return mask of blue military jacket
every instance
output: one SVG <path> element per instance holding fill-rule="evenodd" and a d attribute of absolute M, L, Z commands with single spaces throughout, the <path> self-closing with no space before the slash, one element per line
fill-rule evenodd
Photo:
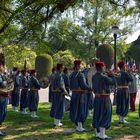
<path fill-rule="evenodd" d="M 60 90 L 62 92 L 66 91 L 64 81 L 62 74 L 63 73 L 57 72 L 56 72 L 54 76 L 54 78 L 52 82 L 52 90 L 56 91 L 55 90 L 57 91 L 58 89 L 58 93 Z"/>
<path fill-rule="evenodd" d="M 133 81 L 133 80 L 132 76 L 127 73 L 128 72 L 122 71 L 121 70 L 120 74 L 121 75 L 116 77 L 118 87 L 119 86 L 128 86 L 129 82 Z"/>
<path fill-rule="evenodd" d="M 62 75 L 64 80 L 65 86 L 67 89 L 70 87 L 70 83 L 69 76 L 68 74 L 64 74 Z"/>
<path fill-rule="evenodd" d="M 74 71 L 70 76 L 70 88 L 71 90 L 75 89 L 90 90 L 90 87 L 87 85 L 86 80 L 86 79 L 83 73 L 78 71 Z"/>
<path fill-rule="evenodd" d="M 108 76 L 102 73 L 98 72 L 92 77 L 92 86 L 95 94 L 99 94 L 103 93 L 107 94 L 105 93 L 110 93 L 111 91 L 110 85 L 115 85 L 116 83 L 115 78 L 108 77 Z"/>
<path fill-rule="evenodd" d="M 21 84 L 20 82 L 21 86 L 21 87 L 25 88 L 29 86 L 29 82 L 27 78 L 27 77 L 22 75 L 21 78 Z"/>
<path fill-rule="evenodd" d="M 31 90 L 34 89 L 39 90 L 40 88 L 40 84 L 36 77 L 34 76 L 32 76 L 30 77 L 29 86 Z"/>

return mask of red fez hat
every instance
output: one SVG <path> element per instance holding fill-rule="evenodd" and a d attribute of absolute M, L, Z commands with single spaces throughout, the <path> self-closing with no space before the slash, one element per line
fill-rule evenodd
<path fill-rule="evenodd" d="M 34 69 L 30 70 L 31 75 L 32 74 L 35 74 L 37 72 L 35 71 L 37 70 Z"/>
<path fill-rule="evenodd" d="M 103 61 L 99 61 L 97 62 L 96 63 L 96 68 L 99 67 L 97 68 L 101 68 L 105 66 L 104 62 Z"/>
<path fill-rule="evenodd" d="M 13 67 L 13 71 L 17 71 L 19 69 L 17 67 Z"/>
<path fill-rule="evenodd" d="M 63 71 L 65 73 L 69 72 L 67 71 L 69 70 L 65 67 Z"/>
<path fill-rule="evenodd" d="M 119 68 L 123 68 L 125 66 L 125 62 L 123 61 L 119 61 L 118 64 Z"/>
<path fill-rule="evenodd" d="M 82 64 L 81 63 L 81 61 L 79 60 L 75 60 L 74 62 L 74 66 Z"/>
<path fill-rule="evenodd" d="M 59 68 L 63 68 L 63 64 L 57 64 L 56 69 L 59 70 L 61 69 Z"/>

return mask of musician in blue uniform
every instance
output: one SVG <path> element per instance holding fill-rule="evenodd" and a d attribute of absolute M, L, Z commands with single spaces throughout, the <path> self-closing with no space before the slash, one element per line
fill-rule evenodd
<path fill-rule="evenodd" d="M 40 88 L 40 84 L 37 78 L 36 77 L 36 69 L 35 71 L 34 69 L 30 71 L 31 76 L 30 77 L 29 85 L 28 100 L 28 104 L 29 110 L 31 113 L 31 117 L 34 118 L 38 117 L 36 114 L 38 109 L 39 97 L 38 91 Z"/>
<path fill-rule="evenodd" d="M 14 83 L 14 88 L 11 94 L 11 101 L 12 107 L 14 112 L 18 112 L 18 109 L 17 108 L 19 105 L 20 89 L 20 77 L 19 73 L 20 73 L 17 67 L 15 67 L 14 66 L 12 75 Z"/>
<path fill-rule="evenodd" d="M 5 119 L 7 110 L 8 98 L 8 93 L 0 93 L 0 127 Z M 0 88 L 3 88 L 5 83 L 3 82 L 5 82 L 3 76 L 3 74 L 4 68 L 2 64 L 0 64 Z M 0 131 L 0 136 L 5 136 L 6 135 L 5 132 Z"/>
<path fill-rule="evenodd" d="M 53 92 L 51 92 L 52 90 L 52 85 L 54 78 L 54 76 L 56 72 L 56 68 L 54 68 L 56 67 L 52 68 L 52 73 L 49 79 L 50 86 L 49 87 L 49 102 L 52 102 L 52 96 Z"/>
<path fill-rule="evenodd" d="M 63 119 L 64 111 L 64 102 L 65 98 L 64 95 L 67 94 L 68 94 L 65 87 L 64 80 L 62 75 L 63 69 L 63 64 L 57 64 L 56 69 L 56 71 L 52 85 L 52 90 L 53 94 L 51 95 L 53 96 L 52 99 L 52 105 L 50 115 L 53 119 L 54 117 L 54 125 L 57 126 L 62 126 L 63 124 L 61 122 L 62 117 Z"/>
<path fill-rule="evenodd" d="M 63 71 L 63 76 L 62 74 L 64 81 L 65 87 L 69 95 L 70 95 L 70 81 L 68 72 L 68 68 L 65 67 Z M 70 96 L 65 96 L 65 111 L 68 111 L 70 108 Z"/>
<path fill-rule="evenodd" d="M 74 63 L 74 70 L 70 76 L 70 88 L 72 92 L 72 94 L 70 106 L 70 119 L 75 123 L 77 127 L 76 126 L 76 130 L 81 132 L 85 130 L 83 127 L 83 123 L 84 123 L 87 117 L 88 107 L 88 101 L 87 103 L 88 98 L 87 94 L 91 94 L 88 92 L 91 91 L 91 88 L 87 85 L 85 76 L 84 75 L 81 71 L 81 61 L 79 60 L 75 60 Z"/>
<path fill-rule="evenodd" d="M 110 138 L 105 134 L 105 130 L 110 127 L 111 123 L 112 113 L 112 106 L 110 98 L 110 85 L 116 84 L 115 79 L 112 75 L 112 77 L 108 77 L 107 75 L 103 74 L 104 68 L 104 62 L 99 61 L 97 62 L 96 63 L 96 69 L 97 71 L 95 75 L 93 75 L 92 80 L 92 87 L 94 91 L 95 95 L 94 104 L 94 108 L 93 123 L 93 127 L 96 128 L 96 137 L 101 138 L 99 139 L 103 139 Z"/>
<path fill-rule="evenodd" d="M 92 58 L 90 66 L 92 67 L 89 68 L 86 78 L 87 76 L 87 81 L 88 85 L 92 88 L 92 78 L 93 76 L 96 72 L 95 63 L 99 60 L 96 58 Z M 89 99 L 89 115 L 92 116 L 93 115 L 92 111 L 94 106 L 94 94 L 92 94 L 94 93 L 90 94 Z"/>
<path fill-rule="evenodd" d="M 70 86 L 70 82 L 69 78 L 68 69 L 65 67 L 63 71 L 63 75 L 62 75 L 64 80 L 65 86 L 66 89 L 69 94 Z"/>
<path fill-rule="evenodd" d="M 21 90 L 20 103 L 20 110 L 22 114 L 29 114 L 27 113 L 28 101 L 28 92 L 29 82 L 27 78 L 26 71 L 27 70 L 22 70 L 21 73 L 22 74 L 21 77 L 21 86 L 20 84 L 21 88 L 20 86 Z"/>
<path fill-rule="evenodd" d="M 116 99 L 117 103 L 116 112 L 119 117 L 119 123 L 127 123 L 127 120 L 126 122 L 125 118 L 128 113 L 129 107 L 129 93 L 128 86 L 129 82 L 133 81 L 132 77 L 125 71 L 125 65 L 124 61 L 120 61 L 118 64 L 118 65 L 120 69 L 120 76 L 117 76 L 117 83 L 118 87 Z"/>
<path fill-rule="evenodd" d="M 87 101 L 88 105 L 87 108 L 89 116 L 92 116 L 93 103 L 94 101 L 93 94 L 87 94 L 87 98 L 88 96 Z M 84 75 L 86 79 L 86 82 L 91 89 L 93 87 L 89 85 L 93 83 L 91 82 L 92 83 L 88 83 L 88 75 L 90 68 L 88 67 L 86 68 L 81 72 L 84 74 Z M 92 77 L 91 78 L 92 80 Z"/>

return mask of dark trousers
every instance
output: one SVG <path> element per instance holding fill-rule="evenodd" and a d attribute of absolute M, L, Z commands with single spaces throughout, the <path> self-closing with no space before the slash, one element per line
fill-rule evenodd
<path fill-rule="evenodd" d="M 132 112 L 135 111 L 135 103 L 136 97 L 136 93 L 130 93 L 130 109 Z"/>
<path fill-rule="evenodd" d="M 4 120 L 6 116 L 7 110 L 8 98 L 6 97 L 1 97 L 0 95 L 0 126 Z"/>
<path fill-rule="evenodd" d="M 28 103 L 29 101 L 28 105 L 29 109 L 30 112 L 35 111 L 37 111 L 39 102 L 39 96 L 38 91 L 32 92 L 34 91 L 30 91 L 28 95 Z"/>
<path fill-rule="evenodd" d="M 11 102 L 12 106 L 18 107 L 19 106 L 20 92 L 19 88 L 16 88 L 12 91 L 11 96 Z"/>
<path fill-rule="evenodd" d="M 28 90 L 23 90 L 21 91 L 20 102 L 20 110 L 23 111 L 23 108 L 27 108 L 28 106 Z"/>

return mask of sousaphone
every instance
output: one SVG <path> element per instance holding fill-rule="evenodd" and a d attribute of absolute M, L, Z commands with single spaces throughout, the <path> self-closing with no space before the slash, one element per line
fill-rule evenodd
<path fill-rule="evenodd" d="M 39 79 L 39 81 L 42 89 L 43 88 L 47 88 L 48 87 L 50 82 L 49 81 L 49 77 L 46 76 Z"/>
<path fill-rule="evenodd" d="M 3 85 L 0 89 L 0 94 L 10 94 L 11 92 L 12 90 L 13 92 L 14 87 L 14 83 L 12 79 L 13 78 L 5 77 L 4 82 L 3 80 Z"/>

